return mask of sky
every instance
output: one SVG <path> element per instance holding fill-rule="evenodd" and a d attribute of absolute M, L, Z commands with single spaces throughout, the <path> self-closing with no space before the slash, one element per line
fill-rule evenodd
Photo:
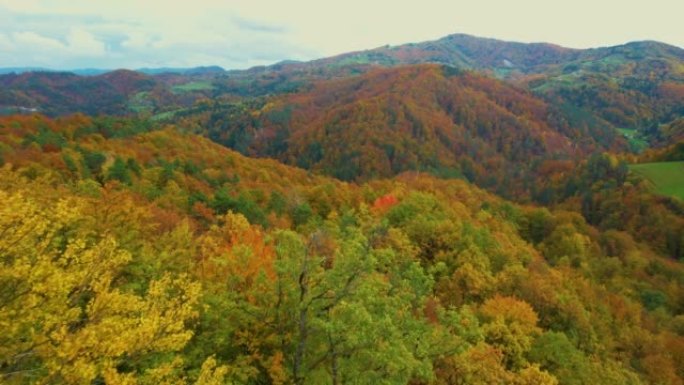
<path fill-rule="evenodd" d="M 218 65 L 228 69 L 240 69 L 287 60 L 309 60 L 357 50 L 437 39 L 453 33 L 462 33 L 511 41 L 532 42 L 549 42 L 568 47 L 583 48 L 615 45 L 637 40 L 657 40 L 684 48 L 684 30 L 681 17 L 684 12 L 684 0 L 651 0 L 645 1 L 617 0 L 417 0 L 165 0 L 0 0 L 0 67 L 42 67 L 51 69 L 174 67 Z"/>

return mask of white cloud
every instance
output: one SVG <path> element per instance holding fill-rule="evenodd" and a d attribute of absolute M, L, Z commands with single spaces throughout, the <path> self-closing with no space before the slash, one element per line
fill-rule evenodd
<path fill-rule="evenodd" d="M 34 49 L 37 51 L 60 51 L 66 48 L 64 44 L 57 40 L 40 35 L 40 34 L 28 31 L 23 31 L 21 32 L 17 32 L 12 35 L 12 39 L 14 43 L 24 47 Z"/>
<path fill-rule="evenodd" d="M 20 48 L 27 51 L 45 53 L 80 56 L 103 56 L 106 52 L 104 43 L 98 40 L 89 32 L 79 28 L 73 28 L 66 37 L 66 43 L 60 41 L 31 31 L 25 31 L 17 32 L 12 35 L 12 42 L 15 49 Z"/>
<path fill-rule="evenodd" d="M 80 28 L 73 28 L 70 32 L 67 38 L 68 42 L 68 46 L 67 48 L 70 53 L 81 56 L 103 56 L 106 52 L 105 46 L 103 42 L 96 39 L 92 34 L 85 30 Z"/>
<path fill-rule="evenodd" d="M 140 32 L 136 31 L 127 34 L 126 40 L 121 43 L 122 46 L 128 48 L 135 50 L 146 49 L 151 43 L 152 39 L 147 34 Z"/>

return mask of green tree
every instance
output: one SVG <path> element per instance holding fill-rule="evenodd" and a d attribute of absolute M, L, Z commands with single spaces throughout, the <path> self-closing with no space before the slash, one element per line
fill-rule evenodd
<path fill-rule="evenodd" d="M 85 167 L 83 169 L 84 174 L 84 178 L 93 177 L 99 180 L 101 173 L 101 169 L 104 164 L 106 160 L 106 156 L 102 153 L 98 152 L 93 152 L 86 150 L 81 149 L 83 162 Z"/>
<path fill-rule="evenodd" d="M 127 184 L 131 184 L 132 181 L 128 165 L 122 158 L 116 157 L 113 163 L 109 168 L 107 172 L 107 180 L 117 180 L 123 183 Z"/>
<path fill-rule="evenodd" d="M 431 323 L 423 313 L 432 292 L 432 280 L 416 260 L 388 249 L 375 249 L 356 227 L 339 228 L 336 224 L 329 223 L 305 238 L 291 231 L 280 231 L 274 234 L 274 263 L 269 266 L 267 254 L 249 252 L 260 247 L 242 248 L 236 243 L 233 253 L 217 265 L 235 269 L 255 266 L 251 273 L 231 274 L 227 285 L 216 291 L 214 302 L 223 304 L 216 311 L 226 312 L 219 330 L 209 334 L 236 342 L 233 349 L 220 351 L 234 359 L 248 356 L 249 351 L 259 351 L 261 358 L 253 363 L 263 377 L 285 379 L 296 384 L 345 383 L 352 381 L 361 384 L 404 384 L 413 379 L 430 379 L 432 375 L 432 361 L 438 357 L 460 351 L 467 344 L 461 336 L 469 334 L 463 330 L 477 323 L 464 321 L 465 315 L 437 307 L 433 313 L 439 322 Z"/>

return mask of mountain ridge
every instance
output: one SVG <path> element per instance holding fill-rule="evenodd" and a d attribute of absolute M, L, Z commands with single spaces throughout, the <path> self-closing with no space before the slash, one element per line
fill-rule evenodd
<path fill-rule="evenodd" d="M 378 68 L 435 64 L 475 71 L 531 91 L 534 96 L 564 111 L 565 119 L 573 126 L 594 126 L 601 130 L 635 129 L 641 139 L 659 145 L 673 144 L 660 139 L 678 136 L 660 134 L 661 126 L 670 125 L 684 114 L 684 50 L 664 43 L 649 41 L 638 41 L 616 46 L 590 49 L 573 49 L 547 43 L 517 43 L 462 34 L 454 34 L 432 41 L 354 52 L 307 62 L 286 61 L 250 69 L 225 71 L 216 67 L 205 67 L 183 73 L 166 72 L 146 74 L 125 69 L 89 77 L 46 72 L 0 75 L 0 111 L 41 111 L 51 116 L 80 112 L 92 114 L 107 113 L 121 115 L 142 114 L 170 118 L 204 100 L 231 100 L 263 97 L 268 98 L 310 90 L 317 82 L 349 78 L 365 74 Z"/>
<path fill-rule="evenodd" d="M 208 64 L 191 67 L 147 67 L 129 68 L 125 67 L 114 69 L 92 68 L 70 69 L 56 69 L 45 67 L 22 66 L 12 67 L 0 67 L 0 75 L 14 73 L 37 72 L 70 72 L 81 76 L 98 75 L 123 69 L 153 75 L 165 73 L 185 74 L 192 73 L 236 73 L 261 70 L 265 68 L 298 65 L 305 65 L 310 63 L 327 62 L 338 58 L 345 58 L 366 53 L 387 50 L 391 50 L 406 47 L 427 46 L 450 41 L 462 46 L 477 44 L 492 46 L 506 45 L 524 49 L 543 49 L 549 52 L 564 52 L 564 54 L 618 49 L 622 47 L 637 46 L 645 46 L 665 48 L 669 51 L 678 53 L 679 57 L 684 59 L 684 48 L 661 41 L 649 39 L 628 41 L 621 44 L 600 46 L 584 48 L 572 48 L 550 42 L 524 42 L 487 37 L 481 37 L 464 33 L 453 33 L 437 39 L 393 45 L 383 45 L 378 47 L 346 52 L 304 61 L 288 59 L 284 59 L 272 64 L 256 66 L 244 69 L 226 69 L 214 64 Z"/>
<path fill-rule="evenodd" d="M 54 69 L 45 67 L 0 67 L 0 75 L 29 73 L 34 72 L 61 73 L 65 72 L 75 74 L 81 76 L 96 76 L 121 70 L 128 70 L 143 73 L 149 75 L 172 74 L 186 74 L 217 73 L 222 73 L 227 71 L 218 65 L 205 65 L 207 66 L 185 67 L 150 67 L 128 68 L 105 69 L 101 68 L 58 69 Z"/>

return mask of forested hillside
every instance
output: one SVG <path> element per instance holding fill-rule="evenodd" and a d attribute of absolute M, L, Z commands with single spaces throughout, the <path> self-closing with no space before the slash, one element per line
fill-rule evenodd
<path fill-rule="evenodd" d="M 0 311 L 0 377 L 2 383 L 211 384 L 342 384 L 681 384 L 684 377 L 684 271 L 680 263 L 683 235 L 681 202 L 652 195 L 642 178 L 627 172 L 625 163 L 613 155 L 600 153 L 545 182 L 554 195 L 547 207 L 512 203 L 458 179 L 443 179 L 417 172 L 377 174 L 398 176 L 351 184 L 265 159 L 251 159 L 190 132 L 193 126 L 166 126 L 144 119 L 74 116 L 55 119 L 34 115 L 0 119 Z M 487 111 L 506 123 L 510 134 L 539 139 L 539 154 L 569 147 L 568 132 L 548 128 L 545 104 L 515 104 L 530 97 L 525 92 L 470 74 L 447 77 L 439 66 L 426 69 L 380 72 L 366 78 L 323 85 L 326 92 L 296 95 L 305 112 L 327 105 L 323 94 L 342 102 L 349 89 L 360 87 L 363 97 L 330 109 L 331 122 L 347 119 L 359 132 L 338 139 L 352 141 L 372 132 L 351 116 L 380 116 L 372 100 L 393 101 L 391 94 L 419 92 L 414 84 L 452 84 L 447 94 L 475 101 L 475 121 Z M 438 124 L 417 129 L 406 116 L 420 117 L 425 108 L 449 104 L 433 85 L 428 93 L 403 106 L 396 123 L 417 143 L 427 143 Z M 327 126 L 298 111 L 287 119 L 310 119 L 312 134 Z M 385 87 L 375 94 L 358 83 L 378 81 L 386 78 Z M 401 89 L 388 80 L 401 75 L 409 85 Z M 462 134 L 481 126 L 462 119 Z M 439 118 L 454 124 L 453 116 L 446 113 Z M 263 112 L 284 108 L 274 103 Z M 491 135 L 505 135 L 498 128 Z"/>
<path fill-rule="evenodd" d="M 349 53 L 307 62 L 290 61 L 238 71 L 223 71 L 212 67 L 183 70 L 168 69 L 133 71 L 118 71 L 90 76 L 43 72 L 0 75 L 0 114 L 20 112 L 30 108 L 51 116 L 74 113 L 127 115 L 142 114 L 167 119 L 209 99 L 214 102 L 244 102 L 244 98 L 265 98 L 320 89 L 319 82 L 355 78 L 360 75 L 376 73 L 379 68 L 409 67 L 428 63 L 442 65 L 456 72 L 467 70 L 507 82 L 534 95 L 534 104 L 544 103 L 555 108 L 565 125 L 573 127 L 591 127 L 592 140 L 596 140 L 596 133 L 600 131 L 603 139 L 622 131 L 627 137 L 649 145 L 666 146 L 681 138 L 681 127 L 677 123 L 684 113 L 684 49 L 657 42 L 645 41 L 592 49 L 571 49 L 544 43 L 526 44 L 455 34 L 433 41 L 385 47 Z M 642 144 L 634 144 L 632 149 L 637 152 L 644 150 Z"/>
<path fill-rule="evenodd" d="M 627 143 L 616 131 L 587 124 L 570 124 L 559 108 L 538 99 L 523 89 L 471 72 L 456 71 L 448 67 L 428 65 L 374 71 L 362 76 L 336 81 L 321 82 L 310 90 L 260 102 L 232 104 L 208 103 L 176 117 L 181 125 L 190 127 L 216 141 L 249 155 L 274 157 L 287 163 L 346 180 L 365 180 L 375 177 L 385 177 L 411 170 L 429 171 L 441 176 L 464 177 L 482 186 L 494 188 L 506 186 L 498 192 L 511 195 L 526 189 L 524 182 L 539 165 L 548 160 L 575 160 L 595 151 L 627 149 Z"/>
<path fill-rule="evenodd" d="M 167 73 L 153 75 L 127 70 L 117 70 L 94 76 L 80 76 L 66 72 L 32 72 L 0 75 L 0 114 L 12 114 L 26 110 L 35 111 L 51 116 L 60 116 L 78 112 L 93 115 L 125 115 L 158 113 L 190 106 L 199 99 L 210 96 L 211 87 L 205 84 L 207 76 L 214 77 L 213 72 L 206 74 L 202 72 L 185 74 Z"/>

